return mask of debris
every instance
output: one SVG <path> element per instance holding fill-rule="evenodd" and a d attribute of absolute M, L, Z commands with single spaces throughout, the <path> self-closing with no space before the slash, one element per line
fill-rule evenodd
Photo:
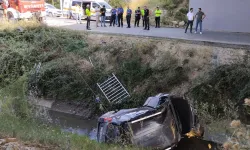
<path fill-rule="evenodd" d="M 193 137 L 197 137 L 198 135 L 193 128 L 188 134 L 187 132 L 186 136 L 189 138 Z"/>
<path fill-rule="evenodd" d="M 4 145 L 6 142 L 6 140 L 4 139 L 0 139 L 0 145 Z"/>
<path fill-rule="evenodd" d="M 247 97 L 244 101 L 244 104 L 248 106 L 250 106 L 250 99 L 248 98 Z"/>
<path fill-rule="evenodd" d="M 237 128 L 241 126 L 241 121 L 239 120 L 233 120 L 230 125 L 232 128 Z"/>
<path fill-rule="evenodd" d="M 244 133 L 239 131 L 239 132 L 236 133 L 237 138 L 242 138 L 244 135 Z"/>
<path fill-rule="evenodd" d="M 17 142 L 17 139 L 15 138 L 6 138 L 5 141 L 6 139 L 6 143 L 15 142 Z"/>
<path fill-rule="evenodd" d="M 179 23 L 177 21 L 172 21 L 173 26 L 175 26 Z"/>
<path fill-rule="evenodd" d="M 17 30 L 20 32 L 23 32 L 25 30 L 23 28 L 19 26 L 18 28 L 17 26 Z"/>
<path fill-rule="evenodd" d="M 186 22 L 182 21 L 180 23 L 179 21 L 179 26 L 182 27 L 186 24 L 184 23 Z"/>
<path fill-rule="evenodd" d="M 208 144 L 208 148 L 211 149 L 212 148 L 211 144 Z"/>
<path fill-rule="evenodd" d="M 239 144 L 234 144 L 232 147 L 233 150 L 239 150 L 240 148 Z"/>
<path fill-rule="evenodd" d="M 225 150 L 229 150 L 231 148 L 233 144 L 230 142 L 226 142 L 223 144 L 223 147 Z"/>

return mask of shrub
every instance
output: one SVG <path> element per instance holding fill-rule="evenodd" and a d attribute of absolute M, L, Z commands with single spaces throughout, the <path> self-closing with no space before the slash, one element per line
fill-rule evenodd
<path fill-rule="evenodd" d="M 176 11 L 175 18 L 176 19 L 179 21 L 183 21 L 187 20 L 186 15 L 185 16 L 182 12 L 178 11 L 177 13 Z"/>
<path fill-rule="evenodd" d="M 247 90 L 250 84 L 250 71 L 249 66 L 241 64 L 235 64 L 231 65 L 224 65 L 217 68 L 209 73 L 209 77 L 202 83 L 192 88 L 190 93 L 193 100 L 195 100 L 198 104 L 207 103 L 209 104 L 208 109 L 210 113 L 212 109 L 212 106 L 216 106 L 215 107 L 216 114 L 224 116 L 226 114 L 228 115 L 229 111 L 237 112 L 238 111 L 234 109 L 238 107 L 242 108 L 242 105 L 245 98 L 250 96 L 249 90 Z M 239 112 L 243 113 L 244 109 L 239 109 L 240 111 Z"/>
<path fill-rule="evenodd" d="M 182 8 L 178 11 L 185 15 L 188 13 L 188 8 Z"/>

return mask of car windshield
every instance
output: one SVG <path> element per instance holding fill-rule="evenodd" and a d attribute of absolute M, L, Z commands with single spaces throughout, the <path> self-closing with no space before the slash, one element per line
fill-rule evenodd
<path fill-rule="evenodd" d="M 76 6 L 77 3 L 80 7 L 81 6 L 81 2 L 77 1 L 72 1 L 72 6 Z"/>
<path fill-rule="evenodd" d="M 55 9 L 57 8 L 52 5 L 47 5 L 47 8 L 51 9 Z"/>
<path fill-rule="evenodd" d="M 156 108 L 158 106 L 159 102 L 159 98 L 157 97 L 149 97 L 146 101 L 143 106 L 151 107 L 152 108 Z"/>
<path fill-rule="evenodd" d="M 101 8 L 104 4 L 105 6 L 106 9 L 111 9 L 111 7 L 108 3 L 104 2 L 98 2 L 101 6 Z"/>

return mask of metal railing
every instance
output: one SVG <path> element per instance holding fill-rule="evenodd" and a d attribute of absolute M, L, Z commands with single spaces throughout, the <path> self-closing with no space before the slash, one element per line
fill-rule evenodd
<path fill-rule="evenodd" d="M 97 83 L 98 86 L 104 95 L 110 103 L 119 103 L 123 100 L 128 97 L 130 97 L 130 94 L 128 92 L 121 83 L 118 79 L 113 73 L 112 76 L 107 79 L 107 80 L 102 83 Z"/>

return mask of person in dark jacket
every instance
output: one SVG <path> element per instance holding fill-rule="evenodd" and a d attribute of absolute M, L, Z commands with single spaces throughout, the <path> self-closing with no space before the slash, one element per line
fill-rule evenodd
<path fill-rule="evenodd" d="M 100 10 L 101 16 L 101 28 L 103 23 L 105 28 L 106 27 L 105 23 L 106 17 L 106 9 L 104 4 L 103 6 Z"/>
<path fill-rule="evenodd" d="M 129 7 L 128 5 L 126 17 L 128 27 L 127 25 L 127 29 L 128 28 L 132 27 L 130 26 L 131 20 L 132 11 Z"/>
<path fill-rule="evenodd" d="M 113 8 L 112 7 L 111 14 L 110 26 L 113 26 L 111 25 L 115 26 L 116 17 L 117 11 L 117 7 Z"/>
<path fill-rule="evenodd" d="M 123 27 L 123 15 L 124 11 L 122 7 L 119 7 L 118 10 L 118 27 Z"/>
<path fill-rule="evenodd" d="M 149 21 L 150 21 L 149 18 L 150 13 L 148 8 L 146 7 L 148 6 L 144 6 L 144 16 L 145 22 L 145 26 L 144 30 L 150 30 L 149 24 L 150 26 Z"/>
<path fill-rule="evenodd" d="M 139 24 L 141 16 L 141 11 L 139 6 L 137 10 L 135 10 L 135 22 L 134 27 L 137 27 L 135 26 L 139 27 Z"/>

